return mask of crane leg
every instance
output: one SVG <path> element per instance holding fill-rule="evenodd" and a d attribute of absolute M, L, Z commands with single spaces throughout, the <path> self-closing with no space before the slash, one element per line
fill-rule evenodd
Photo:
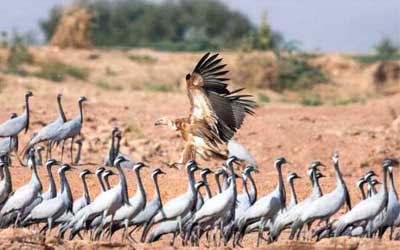
<path fill-rule="evenodd" d="M 226 245 L 226 238 L 224 232 L 224 222 L 221 218 L 220 227 L 220 235 L 224 244 L 225 247 Z"/>
<path fill-rule="evenodd" d="M 48 221 L 48 227 L 47 236 L 50 236 L 52 230 L 52 226 L 53 222 L 52 218 L 49 218 Z"/>
<path fill-rule="evenodd" d="M 393 238 L 394 225 L 392 225 L 391 224 L 390 229 L 389 239 L 392 240 Z"/>
<path fill-rule="evenodd" d="M 182 217 L 180 216 L 179 215 L 177 219 L 178 219 L 179 232 L 182 239 L 182 245 L 184 241 L 184 237 L 182 223 Z"/>
<path fill-rule="evenodd" d="M 197 228 L 197 233 L 195 239 L 196 237 L 195 241 L 196 239 L 196 243 L 195 243 L 197 247 L 199 247 L 200 237 L 200 232 L 201 228 L 199 224 Z"/>
<path fill-rule="evenodd" d="M 206 236 L 207 246 L 205 247 L 209 248 L 210 246 L 210 242 L 209 231 L 206 231 Z"/>
<path fill-rule="evenodd" d="M 126 220 L 122 223 L 124 223 L 124 230 L 122 236 L 122 241 L 123 243 L 125 239 L 126 239 L 130 240 L 128 238 L 128 220 Z"/>
<path fill-rule="evenodd" d="M 50 148 L 49 150 L 50 145 L 49 147 L 50 142 L 47 142 L 46 153 L 45 161 L 47 162 L 49 160 L 49 156 Z"/>
<path fill-rule="evenodd" d="M 177 232 L 176 231 L 173 233 L 173 237 L 170 242 L 170 246 L 174 246 L 175 241 Z"/>
<path fill-rule="evenodd" d="M 17 217 L 14 224 L 14 228 L 18 228 L 17 227 L 19 223 L 20 217 L 23 212 L 23 209 L 22 211 L 18 211 L 17 216 Z"/>
<path fill-rule="evenodd" d="M 109 230 L 111 233 L 113 221 L 114 215 L 113 213 L 111 216 L 111 218 L 109 226 Z M 111 241 L 112 236 L 110 233 L 109 237 L 108 241 L 109 239 L 109 243 L 111 243 Z"/>
<path fill-rule="evenodd" d="M 217 233 L 217 228 L 218 227 L 214 226 L 213 237 L 214 246 L 216 249 L 217 245 L 217 241 L 216 237 Z"/>
<path fill-rule="evenodd" d="M 132 235 L 139 227 L 138 226 L 134 226 L 131 231 L 130 231 L 128 235 L 129 235 L 130 238 L 136 242 L 133 237 Z"/>
<path fill-rule="evenodd" d="M 260 223 L 259 228 L 257 240 L 257 242 L 256 246 L 259 247 L 259 245 L 260 241 L 263 236 L 263 233 L 266 220 L 263 218 L 262 218 Z"/>
<path fill-rule="evenodd" d="M 65 140 L 63 140 L 62 142 L 61 151 L 61 155 L 60 160 L 62 163 L 64 148 Z"/>
<path fill-rule="evenodd" d="M 75 138 L 76 137 L 72 137 L 71 140 L 70 151 L 71 161 L 71 165 L 74 165 L 73 156 L 73 146 Z"/>

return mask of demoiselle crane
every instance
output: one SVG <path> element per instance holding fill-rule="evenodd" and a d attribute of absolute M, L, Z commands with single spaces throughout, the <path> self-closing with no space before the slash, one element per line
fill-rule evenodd
<path fill-rule="evenodd" d="M 153 199 L 146 203 L 146 205 L 144 209 L 136 216 L 129 222 L 129 226 L 133 226 L 132 230 L 129 232 L 129 236 L 132 237 L 131 234 L 136 230 L 147 223 L 152 219 L 162 206 L 162 202 L 160 192 L 158 181 L 158 175 L 165 175 L 165 171 L 164 173 L 160 168 L 157 168 L 152 171 L 151 177 L 153 181 L 154 187 L 154 195 Z M 122 222 L 118 224 L 114 224 L 112 228 L 112 234 L 114 233 L 121 228 L 125 226 Z"/>
<path fill-rule="evenodd" d="M 124 233 L 121 239 L 130 239 L 128 236 L 128 230 L 129 222 L 145 208 L 146 202 L 146 195 L 141 177 L 140 170 L 144 167 L 148 167 L 144 163 L 138 162 L 133 169 L 135 173 L 137 186 L 136 187 L 136 192 L 134 196 L 129 199 L 129 205 L 124 205 L 116 211 L 113 217 L 113 221 L 111 221 L 111 214 L 107 219 L 106 217 L 105 226 L 111 223 L 123 223 L 124 227 Z"/>
<path fill-rule="evenodd" d="M 317 176 L 318 167 L 325 165 L 319 161 L 314 161 L 308 168 L 307 173 L 310 179 L 312 186 L 312 190 L 309 196 L 305 199 L 294 206 L 290 209 L 285 212 L 285 216 L 281 216 L 275 220 L 271 228 L 270 232 L 269 241 L 276 241 L 283 230 L 289 226 L 300 217 L 301 214 L 308 205 L 313 201 L 317 199 L 322 196 L 321 188 L 320 187 Z"/>
<path fill-rule="evenodd" d="M 335 236 L 340 236 L 347 227 L 354 224 L 359 222 L 372 220 L 378 214 L 387 206 L 388 202 L 387 177 L 388 168 L 393 166 L 398 166 L 398 161 L 394 159 L 386 159 L 383 163 L 383 184 L 380 191 L 376 194 L 360 202 L 351 210 L 339 218 L 336 224 L 336 228 L 334 232 Z M 372 232 L 369 230 L 367 230 L 369 236 Z"/>
<path fill-rule="evenodd" d="M 188 231 L 187 235 L 190 236 L 193 230 L 196 226 L 200 229 L 205 225 L 212 225 L 219 220 L 221 224 L 220 227 L 221 233 L 225 225 L 223 223 L 222 217 L 226 216 L 230 212 L 235 210 L 236 200 L 237 196 L 236 185 L 236 176 L 233 169 L 233 162 L 238 160 L 235 156 L 229 157 L 226 163 L 227 169 L 231 178 L 231 182 L 229 186 L 226 190 L 219 194 L 207 200 L 203 205 L 194 215 L 188 227 Z M 198 229 L 197 236 L 198 241 L 200 236 L 200 232 Z"/>
<path fill-rule="evenodd" d="M 25 95 L 25 109 L 22 115 L 19 116 L 8 120 L 0 125 L 0 137 L 12 137 L 16 136 L 24 129 L 25 129 L 25 133 L 29 130 L 30 115 L 29 102 L 29 98 L 33 96 L 33 94 L 31 91 L 27 91 Z"/>
<path fill-rule="evenodd" d="M 14 194 L 8 199 L 2 208 L 0 212 L 0 216 L 2 217 L 8 214 L 13 212 L 17 212 L 17 217 L 14 225 L 16 226 L 19 224 L 21 215 L 24 213 L 26 207 L 28 207 L 38 196 L 42 190 L 42 185 L 38 176 L 36 167 L 35 156 L 35 150 L 32 148 L 29 153 L 28 165 L 31 169 L 32 174 L 31 181 L 27 184 L 23 186 L 16 190 Z"/>
<path fill-rule="evenodd" d="M 59 144 L 62 140 L 61 157 L 61 162 L 62 160 L 63 153 L 64 147 L 64 143 L 67 139 L 71 138 L 71 144 L 70 148 L 71 158 L 71 164 L 73 164 L 73 153 L 72 155 L 73 146 L 75 138 L 76 137 L 81 134 L 81 131 L 84 119 L 83 118 L 83 103 L 88 100 L 83 96 L 78 99 L 79 112 L 79 115 L 73 119 L 66 122 L 61 125 L 56 131 L 56 136 L 52 139 L 52 143 L 56 143 Z"/>
<path fill-rule="evenodd" d="M 3 178 L 0 182 L 0 208 L 2 207 L 10 195 L 12 191 L 12 183 L 11 176 L 9 168 L 8 163 L 0 162 L 0 171 L 4 173 L 4 177 Z"/>
<path fill-rule="evenodd" d="M 278 176 L 278 183 L 276 189 L 271 193 L 263 197 L 255 202 L 245 213 L 239 222 L 239 234 L 237 240 L 237 244 L 243 238 L 247 226 L 261 219 L 257 240 L 257 246 L 259 246 L 260 240 L 262 236 L 266 222 L 270 220 L 277 214 L 279 210 L 286 207 L 285 192 L 281 169 L 283 165 L 289 163 L 284 157 L 280 157 L 274 162 L 274 166 L 277 172 Z"/>
<path fill-rule="evenodd" d="M 48 159 L 51 155 L 51 141 L 57 134 L 58 129 L 67 121 L 67 119 L 63 110 L 61 102 L 62 96 L 62 94 L 58 94 L 57 97 L 58 113 L 58 117 L 52 122 L 41 128 L 32 138 L 25 147 L 25 148 L 24 152 L 35 145 L 41 142 L 45 142 L 45 141 L 49 142 L 47 146 L 47 154 L 46 158 Z"/>
<path fill-rule="evenodd" d="M 127 184 L 125 174 L 121 166 L 121 163 L 127 160 L 122 156 L 118 156 L 115 161 L 115 165 L 119 173 L 120 180 L 118 184 L 112 188 L 99 194 L 92 203 L 80 211 L 85 210 L 78 216 L 82 216 L 71 222 L 72 228 L 70 238 L 71 240 L 84 226 L 87 220 L 91 220 L 100 215 L 102 215 L 102 225 L 104 226 L 106 220 L 105 220 L 108 215 L 111 215 L 110 225 L 112 225 L 113 219 L 115 213 L 119 208 L 125 204 L 129 205 L 129 201 L 127 189 Z M 77 217 L 79 213 L 75 216 Z"/>
<path fill-rule="evenodd" d="M 304 225 L 308 224 L 308 227 L 310 227 L 313 221 L 318 219 L 326 221 L 328 225 L 330 217 L 336 213 L 345 203 L 350 211 L 351 207 L 351 203 L 349 193 L 340 170 L 339 165 L 339 157 L 338 152 L 335 152 L 332 158 L 334 165 L 334 169 L 336 177 L 336 188 L 331 192 L 322 196 L 314 201 L 302 212 L 300 217 L 293 223 L 291 232 L 290 239 L 293 239 L 298 230 L 301 230 Z"/>
<path fill-rule="evenodd" d="M 177 219 L 179 226 L 179 232 L 183 238 L 183 231 L 182 218 L 193 209 L 196 202 L 197 196 L 197 192 L 195 188 L 195 184 L 194 171 L 199 170 L 199 168 L 196 162 L 190 160 L 186 165 L 186 170 L 188 178 L 188 184 L 187 191 L 164 204 L 160 210 L 144 228 L 142 234 L 141 241 L 144 242 L 151 227 L 155 224 L 166 220 L 170 220 Z"/>
<path fill-rule="evenodd" d="M 67 164 L 62 164 L 58 171 L 58 174 L 60 178 L 61 184 L 61 191 L 57 195 L 57 196 L 51 199 L 45 200 L 35 207 L 30 213 L 24 220 L 21 225 L 28 223 L 38 223 L 42 222 L 47 221 L 45 228 L 48 228 L 48 234 L 50 234 L 53 227 L 53 223 L 57 218 L 61 216 L 66 212 L 72 212 L 73 201 L 72 194 L 68 181 L 65 175 L 66 171 L 72 170 L 71 166 Z"/>

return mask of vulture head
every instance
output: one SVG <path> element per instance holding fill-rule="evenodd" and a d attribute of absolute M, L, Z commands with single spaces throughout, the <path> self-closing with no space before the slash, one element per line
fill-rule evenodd
<path fill-rule="evenodd" d="M 172 130 L 177 131 L 175 130 L 179 130 L 178 129 L 175 122 L 170 119 L 166 117 L 162 117 L 155 122 L 155 126 L 166 126 Z"/>

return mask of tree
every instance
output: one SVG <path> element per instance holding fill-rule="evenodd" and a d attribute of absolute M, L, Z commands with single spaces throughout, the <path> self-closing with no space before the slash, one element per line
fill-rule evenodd
<path fill-rule="evenodd" d="M 377 55 L 379 56 L 381 60 L 385 60 L 393 58 L 397 53 L 398 49 L 393 44 L 390 39 L 386 38 L 384 38 L 375 48 Z"/>
<path fill-rule="evenodd" d="M 267 21 L 267 17 L 266 13 L 265 13 L 262 18 L 262 20 L 258 30 L 257 48 L 261 50 L 267 50 L 272 48 L 273 42 L 272 44 L 272 39 L 271 30 L 269 25 Z"/>
<path fill-rule="evenodd" d="M 159 2 L 136 0 L 99 0 L 97 1 L 86 1 L 80 5 L 89 9 L 92 13 L 94 18 L 91 27 L 91 38 L 94 46 L 147 47 L 170 50 L 214 50 L 224 48 L 236 48 L 247 34 L 255 30 L 255 28 L 248 19 L 240 13 L 231 10 L 224 4 L 217 0 L 180 0 Z M 41 27 L 47 39 L 50 39 L 59 20 L 60 9 L 56 8 L 51 11 L 48 19 L 41 22 Z"/>

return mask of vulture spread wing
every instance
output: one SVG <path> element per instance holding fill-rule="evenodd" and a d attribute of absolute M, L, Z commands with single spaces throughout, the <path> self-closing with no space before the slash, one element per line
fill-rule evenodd
<path fill-rule="evenodd" d="M 238 89 L 234 91 L 229 91 L 227 83 L 229 79 L 224 76 L 229 72 L 224 69 L 227 64 L 221 64 L 222 58 L 218 58 L 218 54 L 211 55 L 207 53 L 199 60 L 192 73 L 187 75 L 186 78 L 188 93 L 191 105 L 190 125 L 192 134 L 203 139 L 205 144 L 215 146 L 219 143 L 227 143 L 242 124 L 246 114 L 254 114 L 253 108 L 257 105 L 253 100 L 249 99 L 250 95 L 241 94 L 242 89 Z"/>

